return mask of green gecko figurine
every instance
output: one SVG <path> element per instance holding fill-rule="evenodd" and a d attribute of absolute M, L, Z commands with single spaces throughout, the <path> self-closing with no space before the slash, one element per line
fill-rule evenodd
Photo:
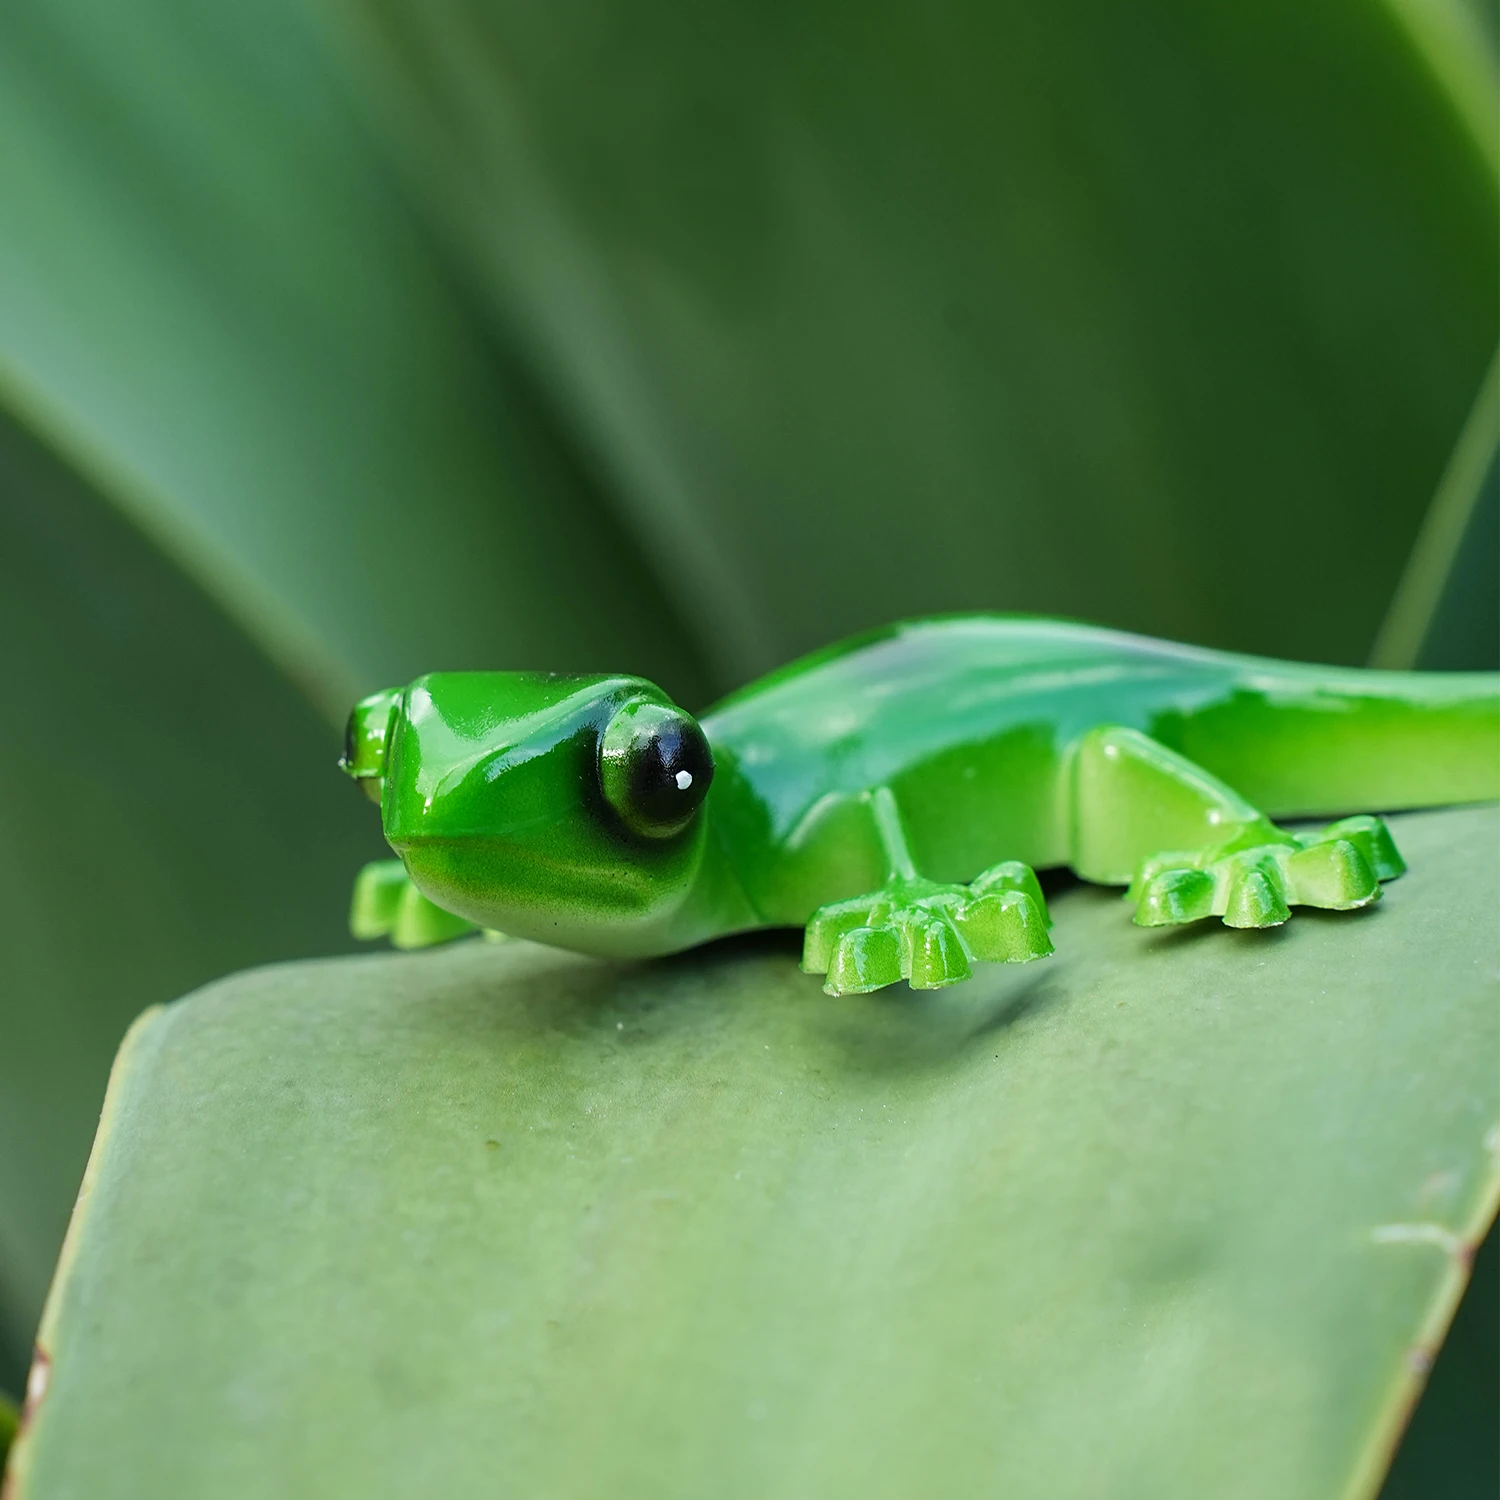
<path fill-rule="evenodd" d="M 1292 664 L 1181 646 L 1073 623 L 1023 617 L 969 616 L 902 622 L 815 653 L 731 695 L 698 722 L 642 678 L 497 672 L 437 673 L 363 700 L 351 716 L 343 767 L 380 806 L 385 837 L 401 859 L 368 865 L 355 883 L 353 931 L 416 948 L 481 928 L 603 956 L 658 956 L 751 928 L 805 926 L 804 969 L 825 975 L 829 994 L 873 991 L 904 977 L 917 989 L 966 980 L 976 960 L 1025 962 L 1053 952 L 1045 900 L 1032 868 L 1067 866 L 1086 881 L 1128 886 L 1137 924 L 1157 926 L 1219 916 L 1231 927 L 1275 927 L 1298 905 L 1348 911 L 1372 904 L 1405 864 L 1376 816 L 1349 816 L 1314 833 L 1290 833 L 1271 820 L 1484 800 L 1500 796 L 1500 674 L 1383 673 Z"/>

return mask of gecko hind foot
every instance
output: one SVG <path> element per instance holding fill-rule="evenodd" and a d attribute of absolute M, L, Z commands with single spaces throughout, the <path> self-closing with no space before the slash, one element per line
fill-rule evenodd
<path fill-rule="evenodd" d="M 824 991 L 832 995 L 872 992 L 905 977 L 915 989 L 934 989 L 971 978 L 973 961 L 1024 962 L 1051 954 L 1050 919 L 1037 879 L 1029 867 L 1014 861 L 992 867 L 967 886 L 898 877 L 876 893 L 826 905 L 815 913 L 806 928 L 802 969 L 826 975 Z"/>
<path fill-rule="evenodd" d="M 1381 882 L 1398 877 L 1406 867 L 1385 824 L 1378 818 L 1364 816 L 1344 819 L 1311 834 L 1286 834 L 1284 840 L 1240 849 L 1215 848 L 1158 855 L 1143 862 L 1126 896 L 1136 904 L 1134 922 L 1145 927 L 1186 923 L 1217 915 L 1230 927 L 1259 928 L 1280 925 L 1289 919 L 1293 905 L 1335 910 L 1353 910 L 1367 906 L 1381 897 Z"/>
<path fill-rule="evenodd" d="M 477 930 L 474 924 L 441 908 L 424 896 L 409 878 L 400 860 L 383 860 L 364 865 L 355 880 L 350 912 L 350 931 L 355 937 L 366 941 L 388 936 L 393 946 L 402 949 L 422 948 L 445 942 Z"/>

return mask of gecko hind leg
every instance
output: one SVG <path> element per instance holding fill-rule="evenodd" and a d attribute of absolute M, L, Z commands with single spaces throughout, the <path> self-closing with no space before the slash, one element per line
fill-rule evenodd
<path fill-rule="evenodd" d="M 1356 910 L 1380 898 L 1380 882 L 1400 875 L 1406 868 L 1384 823 L 1373 817 L 1349 817 L 1308 835 L 1281 828 L 1212 773 L 1136 730 L 1108 726 L 1089 732 L 1079 744 L 1073 765 L 1073 868 L 1086 879 L 1127 886 L 1138 925 L 1155 926 L 1190 922 L 1217 915 L 1229 926 L 1247 928 L 1281 925 L 1297 905 L 1336 910 Z"/>
<path fill-rule="evenodd" d="M 433 946 L 476 931 L 476 925 L 436 905 L 423 895 L 411 881 L 400 860 L 382 860 L 365 865 L 356 878 L 351 900 L 350 929 L 354 936 L 365 941 L 388 936 L 393 946 L 403 950 Z"/>
<path fill-rule="evenodd" d="M 1364 816 L 1344 819 L 1312 833 L 1285 835 L 1285 840 L 1238 848 L 1230 846 L 1156 855 L 1142 863 L 1126 895 L 1136 905 L 1134 921 L 1141 926 L 1171 925 L 1219 915 L 1227 926 L 1242 928 L 1277 926 L 1289 919 L 1293 905 L 1335 910 L 1356 910 L 1381 898 L 1381 882 L 1398 877 L 1406 867 L 1386 826 L 1379 818 Z"/>
<path fill-rule="evenodd" d="M 1023 864 L 1007 861 L 983 873 L 968 885 L 931 882 L 912 875 L 897 875 L 877 892 L 824 906 L 814 913 L 806 928 L 802 966 L 805 972 L 825 974 L 824 991 L 832 995 L 872 992 L 904 978 L 916 989 L 936 989 L 971 977 L 973 961 L 1026 962 L 1052 953 L 1047 906 L 1033 871 Z"/>

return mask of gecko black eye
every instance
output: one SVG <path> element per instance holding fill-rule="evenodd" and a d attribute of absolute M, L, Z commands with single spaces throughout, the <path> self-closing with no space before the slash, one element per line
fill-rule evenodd
<path fill-rule="evenodd" d="M 714 767 L 710 747 L 699 725 L 682 710 L 644 700 L 634 700 L 623 705 L 609 722 L 600 740 L 600 775 L 604 796 L 629 828 L 646 837 L 665 838 L 682 831 L 702 803 L 712 779 Z"/>

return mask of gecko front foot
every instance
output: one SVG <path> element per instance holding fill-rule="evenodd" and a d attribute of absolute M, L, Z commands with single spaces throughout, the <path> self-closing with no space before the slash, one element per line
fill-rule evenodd
<path fill-rule="evenodd" d="M 1024 962 L 1052 953 L 1046 903 L 1032 869 L 1017 862 L 1006 862 L 985 872 L 969 885 L 942 884 L 917 878 L 896 878 L 874 894 L 834 903 L 818 910 L 807 925 L 802 966 L 805 972 L 826 974 L 824 992 L 834 995 L 871 992 L 905 977 L 914 989 L 933 989 L 970 978 L 973 961 Z"/>
<path fill-rule="evenodd" d="M 1145 927 L 1185 923 L 1216 915 L 1228 926 L 1243 928 L 1276 926 L 1288 920 L 1293 906 L 1301 905 L 1333 910 L 1353 910 L 1369 905 L 1381 896 L 1380 882 L 1398 877 L 1406 867 L 1385 824 L 1376 817 L 1352 817 L 1306 835 L 1283 833 L 1274 841 L 1243 848 L 1228 846 L 1158 855 L 1143 862 L 1126 896 L 1136 904 L 1134 922 Z"/>
<path fill-rule="evenodd" d="M 400 860 L 383 860 L 365 865 L 356 878 L 351 902 L 350 929 L 354 937 L 366 940 L 387 936 L 396 948 L 411 949 L 435 945 L 476 931 L 475 925 L 429 901 L 413 884 Z"/>

